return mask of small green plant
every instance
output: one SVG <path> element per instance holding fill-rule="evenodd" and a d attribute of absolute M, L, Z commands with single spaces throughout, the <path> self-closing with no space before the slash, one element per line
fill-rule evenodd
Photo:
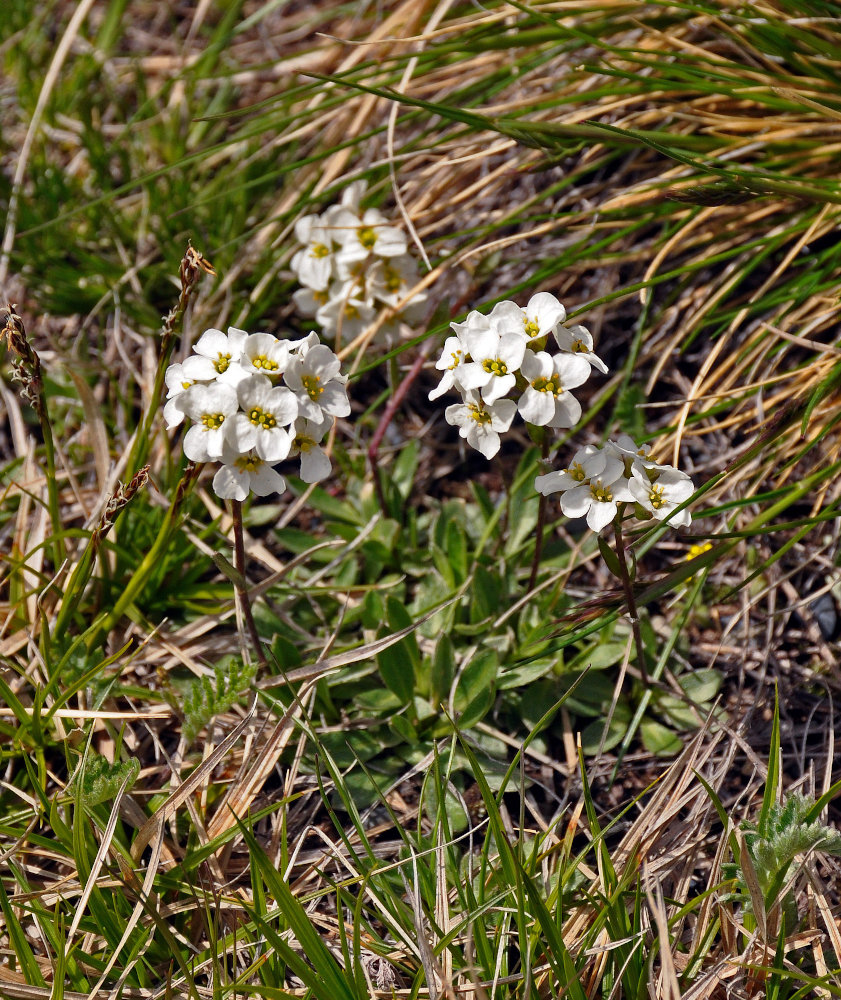
<path fill-rule="evenodd" d="M 816 850 L 841 857 L 841 832 L 816 820 L 818 808 L 815 801 L 797 792 L 786 797 L 783 802 L 773 804 L 755 825 L 745 821 L 741 825 L 743 847 L 739 859 L 722 866 L 723 873 L 736 881 L 737 889 L 735 895 L 743 905 L 745 913 L 756 914 L 760 899 L 764 909 L 770 912 L 780 898 L 781 891 L 787 886 L 782 901 L 782 913 L 785 920 L 784 932 L 790 932 L 796 923 L 796 909 L 794 903 L 794 887 L 803 865 L 796 860 Z"/>
<path fill-rule="evenodd" d="M 140 762 L 135 756 L 128 760 L 111 762 L 104 756 L 93 751 L 89 751 L 80 761 L 79 766 L 75 774 L 76 780 L 81 781 L 81 793 L 82 801 L 86 809 L 90 810 L 103 802 L 113 799 L 125 781 L 127 790 L 133 785 L 140 771 Z"/>
<path fill-rule="evenodd" d="M 233 657 L 215 667 L 213 681 L 206 675 L 191 681 L 183 697 L 181 708 L 183 715 L 183 735 L 188 744 L 192 742 L 204 726 L 216 716 L 225 712 L 238 702 L 255 677 L 256 667 Z"/>

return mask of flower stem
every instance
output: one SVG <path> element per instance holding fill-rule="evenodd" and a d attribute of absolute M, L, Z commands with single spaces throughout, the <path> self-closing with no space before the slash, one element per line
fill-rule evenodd
<path fill-rule="evenodd" d="M 615 546 L 620 578 L 625 594 L 629 617 L 636 649 L 639 669 L 644 683 L 647 687 L 649 676 L 646 665 L 646 656 L 632 581 L 628 567 L 628 558 L 622 530 L 622 510 L 621 506 L 613 522 L 615 538 Z"/>
<path fill-rule="evenodd" d="M 252 613 L 247 583 L 242 511 L 242 501 L 232 499 L 231 503 L 234 531 L 234 544 L 235 566 L 240 578 L 239 582 L 235 585 L 244 621 L 259 661 L 262 666 L 267 666 L 267 661 Z"/>

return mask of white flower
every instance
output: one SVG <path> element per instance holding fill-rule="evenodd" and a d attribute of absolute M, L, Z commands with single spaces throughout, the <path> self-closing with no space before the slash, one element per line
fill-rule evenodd
<path fill-rule="evenodd" d="M 350 404 L 347 396 L 346 377 L 339 374 L 340 362 L 336 354 L 325 345 L 319 344 L 310 348 L 302 355 L 293 354 L 284 378 L 285 382 L 297 397 L 300 416 L 319 423 L 327 415 L 343 417 L 350 413 Z"/>
<path fill-rule="evenodd" d="M 569 327 L 562 325 L 554 329 L 554 337 L 560 349 L 565 352 L 579 355 L 587 359 L 591 366 L 606 375 L 609 370 L 607 366 L 593 351 L 593 339 L 591 334 L 584 326 L 576 325 Z"/>
<path fill-rule="evenodd" d="M 331 211 L 337 211 L 341 208 L 349 210 L 358 215 L 361 210 L 361 202 L 367 190 L 367 182 L 363 179 L 357 179 L 346 186 L 342 193 L 340 201 L 340 205 L 328 210 L 328 214 Z"/>
<path fill-rule="evenodd" d="M 660 467 L 656 469 L 641 469 L 635 466 L 629 484 L 629 489 L 634 499 L 657 520 L 664 520 L 678 506 L 688 499 L 694 493 L 694 486 L 690 477 L 686 474 L 672 467 Z M 675 527 L 688 527 L 691 522 L 691 514 L 687 507 L 670 518 L 670 524 Z"/>
<path fill-rule="evenodd" d="M 333 424 L 333 418 L 328 415 L 320 422 L 298 417 L 294 423 L 294 436 L 290 457 L 300 454 L 300 477 L 304 482 L 311 483 L 321 481 L 330 475 L 332 468 L 330 459 L 319 443 Z"/>
<path fill-rule="evenodd" d="M 167 398 L 168 402 L 164 406 L 164 418 L 168 430 L 180 424 L 184 418 L 184 413 L 177 401 L 183 392 L 196 382 L 196 379 L 187 377 L 182 364 L 176 363 L 169 366 L 165 373 L 165 382 L 168 389 Z"/>
<path fill-rule="evenodd" d="M 382 257 L 395 257 L 405 254 L 408 248 L 406 236 L 400 229 L 389 225 L 385 216 L 376 209 L 371 208 L 364 211 L 361 218 L 353 210 L 341 209 L 331 216 L 331 223 L 336 237 L 342 245 L 337 254 L 337 260 L 345 263 L 357 260 L 363 260 L 371 254 Z"/>
<path fill-rule="evenodd" d="M 195 381 L 207 381 L 214 380 L 225 383 L 235 384 L 245 375 L 239 362 L 247 336 L 246 332 L 230 326 L 226 335 L 219 329 L 212 328 L 205 331 L 193 347 L 194 354 L 186 359 L 183 364 L 184 374 Z"/>
<path fill-rule="evenodd" d="M 598 477 L 605 473 L 609 455 L 605 450 L 592 445 L 587 445 L 576 452 L 568 468 L 536 477 L 535 482 L 535 489 L 545 496 L 554 493 L 563 492 L 589 482 L 591 477 Z M 607 478 L 621 473 L 623 467 L 615 465 L 606 474 Z"/>
<path fill-rule="evenodd" d="M 564 492 L 561 498 L 561 508 L 564 514 L 572 518 L 586 516 L 588 526 L 594 531 L 599 532 L 616 517 L 619 502 L 633 502 L 633 496 L 630 492 L 626 479 L 621 475 L 614 480 L 611 476 L 608 468 L 599 478 L 592 478 L 586 483 Z"/>
<path fill-rule="evenodd" d="M 472 310 L 467 316 L 462 323 L 452 322 L 450 326 L 460 338 L 469 331 L 472 332 L 478 332 L 490 330 L 492 325 L 489 317 L 476 310 Z"/>
<path fill-rule="evenodd" d="M 608 440 L 605 445 L 605 449 L 623 460 L 625 467 L 625 476 L 630 477 L 634 471 L 642 472 L 646 469 L 656 469 L 671 468 L 671 466 L 661 466 L 649 458 L 650 445 L 646 444 L 638 446 L 628 434 L 620 434 L 617 440 Z"/>
<path fill-rule="evenodd" d="M 319 309 L 326 305 L 329 300 L 329 294 L 327 290 L 315 290 L 311 288 L 305 287 L 296 290 L 292 296 L 293 303 L 300 314 L 306 317 L 315 317 Z"/>
<path fill-rule="evenodd" d="M 417 263 L 408 253 L 388 259 L 380 259 L 374 262 L 367 275 L 367 292 L 380 301 L 392 306 L 398 305 L 405 297 L 408 291 L 418 282 L 419 276 Z M 426 300 L 426 293 L 420 292 L 413 296 L 412 303 Z"/>
<path fill-rule="evenodd" d="M 292 441 L 292 435 L 288 428 L 294 421 L 298 413 L 298 405 L 296 396 L 287 387 L 274 387 L 269 379 L 261 374 L 246 377 L 237 387 L 238 402 L 243 411 L 236 414 L 233 430 L 229 432 L 228 440 L 242 454 L 256 448 L 259 458 L 272 463 L 283 460 L 289 453 Z"/>
<path fill-rule="evenodd" d="M 605 446 L 610 452 L 632 459 L 634 461 L 641 461 L 645 463 L 650 463 L 648 456 L 650 449 L 650 445 L 645 444 L 638 446 L 630 436 L 626 434 L 620 434 L 616 440 L 610 439 Z"/>
<path fill-rule="evenodd" d="M 446 339 L 441 356 L 436 364 L 436 369 L 444 372 L 439 385 L 427 395 L 430 401 L 438 398 L 454 386 L 460 388 L 458 379 L 460 371 L 468 355 L 467 349 L 460 336 L 454 336 Z"/>
<path fill-rule="evenodd" d="M 315 317 L 326 333 L 336 333 L 347 339 L 352 339 L 369 325 L 374 315 L 374 309 L 371 304 L 357 297 L 354 284 L 350 282 L 331 286 L 327 303 L 318 309 Z"/>
<path fill-rule="evenodd" d="M 189 459 L 195 462 L 204 462 L 221 457 L 226 436 L 228 420 L 237 412 L 238 406 L 237 392 L 232 386 L 218 383 L 204 384 L 197 383 L 178 396 L 178 404 L 185 414 L 194 421 L 184 438 L 184 452 Z"/>
<path fill-rule="evenodd" d="M 331 281 L 333 265 L 332 234 L 320 216 L 314 214 L 305 216 L 295 222 L 295 234 L 299 242 L 304 245 L 304 249 L 298 251 L 292 258 L 291 265 L 296 272 L 298 279 L 302 285 L 317 291 L 326 289 Z"/>
<path fill-rule="evenodd" d="M 291 353 L 302 356 L 311 348 L 320 344 L 320 340 L 318 334 L 314 330 L 302 338 L 294 341 L 288 341 Z"/>
<path fill-rule="evenodd" d="M 516 405 L 513 400 L 502 399 L 489 403 L 481 399 L 478 392 L 469 392 L 464 402 L 446 407 L 445 418 L 450 424 L 458 427 L 460 436 L 466 439 L 470 445 L 482 453 L 484 457 L 490 459 L 498 452 L 500 445 L 499 433 L 508 430 L 516 412 Z"/>
<path fill-rule="evenodd" d="M 510 333 L 501 335 L 492 329 L 482 331 L 467 329 L 461 334 L 472 360 L 461 367 L 458 378 L 459 383 L 465 390 L 480 389 L 485 403 L 492 403 L 507 394 L 516 383 L 515 373 L 520 367 L 524 355 L 526 342 L 521 335 Z"/>
<path fill-rule="evenodd" d="M 250 491 L 261 497 L 284 492 L 286 488 L 286 481 L 264 459 L 254 453 L 240 454 L 238 450 L 226 444 L 222 457 L 223 464 L 215 474 L 212 485 L 215 492 L 220 498 L 242 501 L 246 499 Z"/>
<path fill-rule="evenodd" d="M 261 374 L 276 377 L 282 376 L 288 366 L 290 354 L 290 345 L 289 341 L 279 339 L 272 334 L 264 333 L 248 335 L 244 343 L 241 358 L 241 365 L 247 374 Z"/>
<path fill-rule="evenodd" d="M 566 315 L 564 307 L 553 294 L 545 292 L 540 292 L 531 297 L 526 307 L 522 308 L 511 301 L 500 302 L 493 309 L 489 318 L 500 332 L 519 334 L 529 340 L 545 336 L 564 320 Z"/>
<path fill-rule="evenodd" d="M 568 390 L 584 383 L 590 375 L 590 366 L 585 359 L 563 354 L 551 356 L 546 352 L 533 352 L 527 349 L 522 360 L 521 371 L 529 382 L 518 403 L 519 412 L 525 421 L 537 426 L 549 426 L 553 428 L 568 428 L 573 426 L 581 417 L 581 406 Z"/>

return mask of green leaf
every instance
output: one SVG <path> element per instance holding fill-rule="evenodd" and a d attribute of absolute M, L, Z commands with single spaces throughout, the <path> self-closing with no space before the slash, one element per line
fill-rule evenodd
<path fill-rule="evenodd" d="M 640 724 L 640 732 L 644 745 L 648 751 L 658 756 L 671 756 L 677 754 L 682 749 L 682 742 L 671 729 L 661 723 L 649 718 L 644 718 Z"/>
<path fill-rule="evenodd" d="M 492 706 L 496 695 L 491 687 L 480 692 L 471 700 L 460 714 L 458 718 L 459 724 L 462 729 L 468 729 L 475 725 L 485 717 Z"/>
<path fill-rule="evenodd" d="M 103 802 L 113 799 L 125 779 L 129 776 L 128 788 L 132 786 L 140 771 L 140 760 L 134 757 L 127 761 L 116 761 L 112 764 L 101 754 L 89 749 L 74 775 L 74 780 L 81 781 L 82 802 L 88 810 Z"/>
<path fill-rule="evenodd" d="M 418 744 L 419 740 L 417 731 L 404 714 L 395 714 L 389 721 L 389 725 L 397 736 L 405 743 L 410 746 Z"/>
<path fill-rule="evenodd" d="M 502 585 L 500 579 L 479 564 L 475 569 L 471 594 L 471 603 L 470 616 L 473 623 L 480 623 L 499 614 L 502 597 Z"/>
<path fill-rule="evenodd" d="M 402 643 L 394 644 L 377 655 L 377 662 L 383 681 L 389 690 L 400 699 L 400 703 L 404 705 L 409 703 L 413 696 L 415 688 L 415 680 L 411 658 L 407 656 Z"/>
<path fill-rule="evenodd" d="M 766 836 L 768 832 L 768 820 L 779 799 L 781 772 L 779 705 L 779 692 L 775 686 L 775 695 L 774 712 L 768 762 L 768 771 L 764 788 L 762 805 L 758 822 L 758 831 L 761 836 Z"/>
<path fill-rule="evenodd" d="M 402 449 L 390 471 L 390 482 L 394 485 L 403 501 L 407 500 L 414 486 L 415 475 L 418 467 L 420 451 L 420 442 L 416 439 L 411 439 Z"/>
<path fill-rule="evenodd" d="M 602 670 L 621 663 L 625 656 L 627 645 L 626 641 L 608 641 L 600 640 L 592 645 L 587 647 L 572 658 L 568 665 L 568 670 L 575 670 L 584 667 L 588 667 L 592 670 Z"/>
<path fill-rule="evenodd" d="M 44 987 L 46 984 L 37 961 L 28 941 L 27 936 L 11 905 L 2 882 L 0 880 L 0 911 L 3 915 L 5 927 L 11 949 L 20 964 L 28 984 L 33 986 Z"/>
<path fill-rule="evenodd" d="M 588 755 L 595 755 L 601 746 L 603 751 L 608 751 L 620 743 L 626 733 L 631 714 L 629 709 L 624 706 L 617 705 L 612 718 L 607 725 L 607 734 L 605 735 L 605 722 L 601 720 L 595 720 L 587 725 L 581 732 L 581 743 L 584 753 Z M 603 735 L 605 740 L 602 746 Z"/>
<path fill-rule="evenodd" d="M 182 708 L 184 717 L 183 728 L 184 736 L 188 743 L 192 742 L 198 734 L 214 717 L 227 711 L 238 702 L 243 692 L 250 688 L 256 672 L 256 667 L 232 657 L 227 662 L 217 665 L 214 671 L 215 684 L 208 676 L 203 676 L 190 682 L 184 694 Z"/>
<path fill-rule="evenodd" d="M 598 535 L 598 546 L 601 554 L 610 572 L 619 580 L 623 580 L 623 575 L 619 559 L 616 553 L 609 545 L 606 540 L 602 535 Z"/>
<path fill-rule="evenodd" d="M 714 700 L 720 689 L 723 679 L 721 672 L 712 668 L 703 668 L 686 673 L 678 678 L 678 683 L 690 701 L 698 705 L 703 705 Z"/>
<path fill-rule="evenodd" d="M 476 653 L 466 667 L 459 678 L 456 689 L 455 707 L 458 712 L 480 694 L 494 687 L 499 667 L 498 656 L 494 650 L 484 650 Z"/>
<path fill-rule="evenodd" d="M 450 520 L 447 525 L 446 536 L 446 556 L 452 569 L 454 585 L 460 585 L 466 578 L 468 571 L 467 539 L 463 527 L 454 520 Z"/>

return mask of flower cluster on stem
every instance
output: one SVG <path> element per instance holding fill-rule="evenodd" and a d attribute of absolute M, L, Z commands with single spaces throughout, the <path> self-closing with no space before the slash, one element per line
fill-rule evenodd
<path fill-rule="evenodd" d="M 561 510 L 569 517 L 585 517 L 590 528 L 598 533 L 616 519 L 620 504 L 633 504 L 638 517 L 643 520 L 651 518 L 662 520 L 669 516 L 673 527 L 687 527 L 692 522 L 688 508 L 673 512 L 695 492 L 690 476 L 671 466 L 657 463 L 649 458 L 647 446 L 638 447 L 628 435 L 620 435 L 616 441 L 610 440 L 601 448 L 589 444 L 578 451 L 567 468 L 536 477 L 535 488 L 544 496 L 560 493 Z"/>
<path fill-rule="evenodd" d="M 219 497 L 242 501 L 252 492 L 261 497 L 286 490 L 286 482 L 273 466 L 290 457 L 300 457 L 300 477 L 309 484 L 328 477 L 332 463 L 320 444 L 336 419 L 350 414 L 345 375 L 341 375 L 339 358 L 313 334 L 294 342 L 266 333 L 251 334 L 230 326 L 226 332 L 214 328 L 204 332 L 185 361 L 169 366 L 165 375 L 168 394 L 164 415 L 168 429 L 177 426 L 187 417 L 192 422 L 183 440 L 184 454 L 193 462 L 219 461 L 221 466 L 213 478 L 213 488 Z"/>
<path fill-rule="evenodd" d="M 544 292 L 534 295 L 523 309 L 511 300 L 498 303 L 488 315 L 472 310 L 464 322 L 450 324 L 455 334 L 447 339 L 436 368 L 443 373 L 439 385 L 428 395 L 432 401 L 451 389 L 460 393 L 463 402 L 446 407 L 445 420 L 459 428 L 460 436 L 489 459 L 498 452 L 501 433 L 508 430 L 517 414 L 532 426 L 557 429 L 573 427 L 581 417 L 581 407 L 571 390 L 583 385 L 594 368 L 603 373 L 608 369 L 593 351 L 593 338 L 583 326 L 565 327 L 566 310 L 554 295 Z"/>
<path fill-rule="evenodd" d="M 293 301 L 301 315 L 315 318 L 325 337 L 341 337 L 345 342 L 360 333 L 385 309 L 389 314 L 380 329 L 387 341 L 395 337 L 402 324 L 412 325 L 420 318 L 426 299 L 425 293 L 418 292 L 397 311 L 400 305 L 419 279 L 417 264 L 409 253 L 406 235 L 375 208 L 362 209 L 360 204 L 366 190 L 365 181 L 355 181 L 346 188 L 338 205 L 331 206 L 323 213 L 304 216 L 295 224 L 295 235 L 300 247 L 292 258 L 291 265 L 302 287 L 293 294 Z"/>
<path fill-rule="evenodd" d="M 446 408 L 445 417 L 473 447 L 490 459 L 500 448 L 500 434 L 508 430 L 518 413 L 527 424 L 543 428 L 561 429 L 573 427 L 581 417 L 581 407 L 571 390 L 581 387 L 593 370 L 607 374 L 607 367 L 594 351 L 593 337 L 583 325 L 565 325 L 566 310 L 553 294 L 542 292 L 534 295 L 523 309 L 511 300 L 498 303 L 489 314 L 471 311 L 464 322 L 450 324 L 455 334 L 447 338 L 436 368 L 443 373 L 439 385 L 428 395 L 432 401 L 450 390 L 459 392 L 463 400 Z M 544 496 L 560 492 L 562 511 L 569 517 L 586 517 L 590 529 L 600 532 L 630 503 L 640 518 L 669 519 L 674 527 L 688 527 L 692 517 L 686 508 L 674 513 L 695 491 L 691 478 L 682 471 L 650 460 L 647 447 L 638 447 L 630 437 L 623 435 L 600 448 L 590 445 L 578 450 L 568 468 L 537 477 L 534 487 Z"/>

